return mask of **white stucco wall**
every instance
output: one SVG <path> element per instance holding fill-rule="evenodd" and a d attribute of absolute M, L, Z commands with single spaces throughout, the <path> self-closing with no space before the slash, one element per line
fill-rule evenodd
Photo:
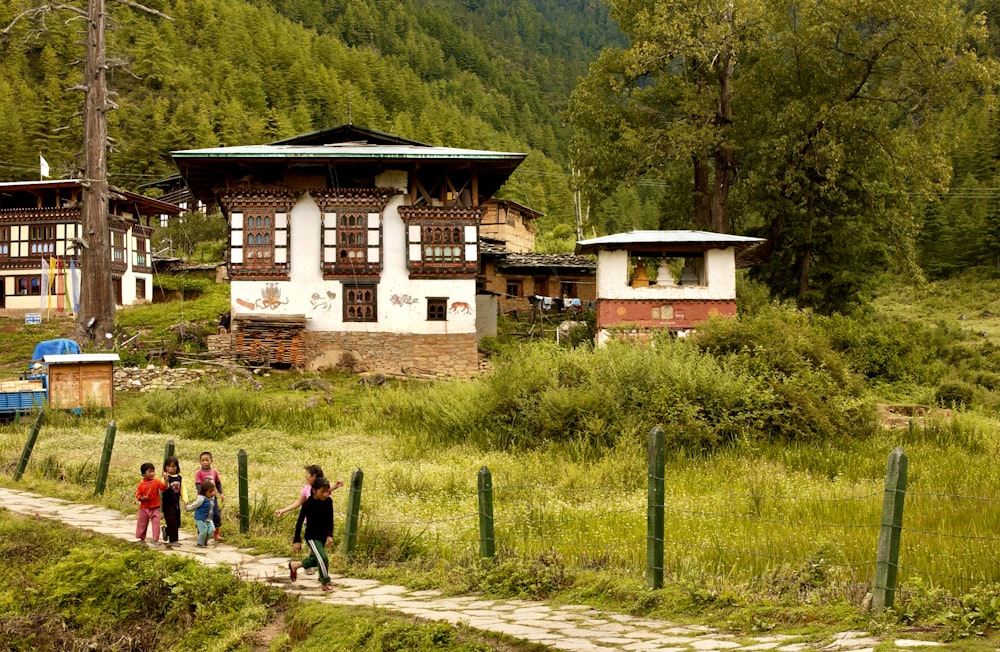
<path fill-rule="evenodd" d="M 303 194 L 289 213 L 289 281 L 231 281 L 232 315 L 306 315 L 306 330 L 317 331 L 415 333 L 422 334 L 475 333 L 476 296 L 474 279 L 410 279 L 407 268 L 405 226 L 397 210 L 403 203 L 403 195 L 393 196 L 382 214 L 381 237 L 382 274 L 377 284 L 377 322 L 343 322 L 343 283 L 338 280 L 323 280 L 321 271 L 322 219 L 320 208 L 309 194 Z M 427 297 L 448 299 L 447 321 L 427 321 Z M 389 171 L 379 176 L 375 183 L 380 187 L 392 187 L 405 191 L 408 180 L 404 171 Z M 263 300 L 265 291 L 277 292 L 280 296 L 272 304 Z M 243 303 L 255 305 L 252 311 Z"/>
<path fill-rule="evenodd" d="M 639 300 L 643 299 L 664 300 L 690 299 L 703 300 L 735 300 L 735 251 L 731 248 L 724 249 L 710 249 L 705 252 L 705 274 L 706 286 L 653 286 L 633 288 L 629 285 L 628 272 L 628 252 L 624 250 L 599 251 L 596 278 L 598 299 L 614 299 Z"/>

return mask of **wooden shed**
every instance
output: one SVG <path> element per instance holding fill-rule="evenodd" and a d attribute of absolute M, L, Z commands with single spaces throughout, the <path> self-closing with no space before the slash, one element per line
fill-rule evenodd
<path fill-rule="evenodd" d="M 111 408 L 114 404 L 113 365 L 120 359 L 117 353 L 97 354 L 63 354 L 45 355 L 43 359 L 48 368 L 48 384 L 49 404 L 51 408 L 78 410 L 89 408 Z"/>

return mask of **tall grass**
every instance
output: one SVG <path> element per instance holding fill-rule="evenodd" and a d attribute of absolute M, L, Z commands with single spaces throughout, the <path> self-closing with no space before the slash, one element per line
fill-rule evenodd
<path fill-rule="evenodd" d="M 362 529 L 358 563 L 369 573 L 398 574 L 422 586 L 458 575 L 497 592 L 553 591 L 582 577 L 641 587 L 645 562 L 646 436 L 653 425 L 662 425 L 671 439 L 666 474 L 667 533 L 665 568 L 669 581 L 690 591 L 693 600 L 776 601 L 786 605 L 850 599 L 858 603 L 871 585 L 887 455 L 900 444 L 910 458 L 910 488 L 904 520 L 901 578 L 906 588 L 923 581 L 955 597 L 1000 578 L 991 550 L 999 513 L 992 498 L 998 479 L 993 456 L 1000 447 L 994 414 L 961 411 L 948 420 L 897 431 L 880 430 L 875 423 L 866 382 L 922 384 L 936 381 L 937 370 L 907 370 L 924 358 L 913 344 L 927 334 L 921 329 L 816 317 L 764 307 L 742 321 L 712 321 L 692 340 L 658 340 L 652 348 L 620 344 L 586 352 L 537 343 L 503 354 L 482 379 L 439 383 L 391 382 L 379 388 L 332 377 L 328 389 L 289 391 L 294 374 L 273 374 L 260 390 L 217 382 L 130 397 L 117 405 L 119 432 L 105 503 L 131 512 L 139 462 L 159 459 L 165 439 L 175 439 L 186 472 L 193 472 L 197 451 L 211 448 L 225 480 L 235 482 L 236 451 L 248 451 L 254 517 L 249 534 L 236 534 L 234 509 L 225 510 L 231 540 L 287 553 L 292 522 L 274 520 L 269 506 L 286 505 L 300 488 L 303 464 L 319 463 L 330 477 L 347 479 L 352 468 L 364 470 Z M 100 423 L 64 419 L 45 426 L 25 483 L 69 498 L 90 499 L 90 488 L 75 478 L 91 465 L 104 433 Z M 498 559 L 495 567 L 478 563 L 476 472 L 485 465 L 492 471 Z M 0 461 L 7 469 L 16 461 L 29 424 L 0 426 Z M 957 355 L 968 342 L 949 346 L 941 334 L 940 354 Z M 334 494 L 339 520 L 347 491 Z"/>
<path fill-rule="evenodd" d="M 721 322 L 695 342 L 663 338 L 651 348 L 619 342 L 596 350 L 567 350 L 545 343 L 528 345 L 494 362 L 494 370 L 482 380 L 402 387 L 382 393 L 367 412 L 377 415 L 376 425 L 407 433 L 429 446 L 469 441 L 486 450 L 525 450 L 554 441 L 598 450 L 643 439 L 651 427 L 662 424 L 675 447 L 702 451 L 742 437 L 796 441 L 870 434 L 874 422 L 871 405 L 862 394 L 861 387 L 834 351 L 819 344 L 801 348 L 822 358 L 810 361 L 801 350 L 774 356 L 763 355 L 764 345 L 723 349 L 715 343 L 734 339 Z"/>

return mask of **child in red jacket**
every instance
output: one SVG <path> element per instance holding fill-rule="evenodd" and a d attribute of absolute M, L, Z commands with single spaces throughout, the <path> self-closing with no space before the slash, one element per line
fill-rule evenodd
<path fill-rule="evenodd" d="M 149 462 L 145 462 L 141 466 L 142 479 L 137 487 L 136 496 L 139 506 L 136 529 L 136 536 L 138 543 L 145 544 L 148 526 L 152 525 L 152 545 L 159 545 L 161 492 L 167 489 L 167 485 L 160 479 L 155 477 L 155 466 Z"/>

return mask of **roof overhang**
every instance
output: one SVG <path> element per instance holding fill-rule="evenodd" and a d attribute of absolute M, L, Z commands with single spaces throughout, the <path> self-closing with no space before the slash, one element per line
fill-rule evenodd
<path fill-rule="evenodd" d="M 466 170 L 477 174 L 480 197 L 489 197 L 498 190 L 525 158 L 527 154 L 404 144 L 370 144 L 350 142 L 324 145 L 258 145 L 174 151 L 172 155 L 181 174 L 194 195 L 203 202 L 211 202 L 217 189 L 245 186 L 247 178 L 265 184 L 281 184 L 287 173 L 310 168 L 316 172 L 323 172 L 329 188 L 347 184 L 351 178 L 372 178 L 383 171 L 399 169 L 407 171 L 437 169 L 443 174 L 453 171 Z"/>
<path fill-rule="evenodd" d="M 723 248 L 744 249 L 765 241 L 760 238 L 702 231 L 680 230 L 650 231 L 636 230 L 631 232 L 608 235 L 576 242 L 575 254 L 596 253 L 600 251 L 623 250 L 636 253 L 659 254 L 678 254 L 702 252 L 710 249 Z"/>
<path fill-rule="evenodd" d="M 109 186 L 109 190 L 116 200 L 137 206 L 143 214 L 167 214 L 178 215 L 184 210 L 177 205 L 162 201 L 113 186 Z M 12 182 L 0 182 L 0 194 L 21 192 L 37 194 L 42 191 L 69 189 L 74 190 L 83 190 L 82 181 L 77 179 L 62 179 L 60 180 L 26 181 Z"/>

